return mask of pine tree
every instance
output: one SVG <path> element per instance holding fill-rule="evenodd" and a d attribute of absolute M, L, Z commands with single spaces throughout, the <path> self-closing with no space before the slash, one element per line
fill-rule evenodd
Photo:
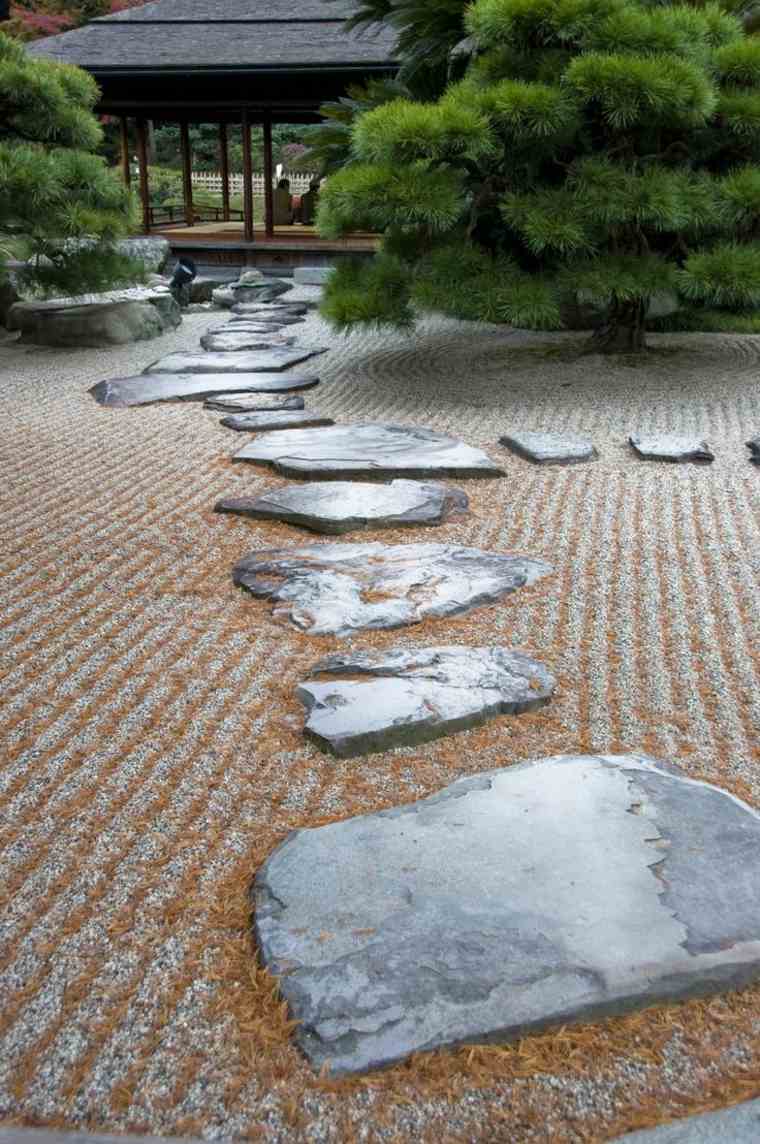
<path fill-rule="evenodd" d="M 103 132 L 93 112 L 98 96 L 97 86 L 88 74 L 74 67 L 31 58 L 18 42 L 0 33 L 0 273 L 4 250 L 11 253 L 21 242 L 32 259 L 27 281 L 47 291 L 60 290 L 74 293 L 102 288 L 138 277 L 137 265 L 115 253 L 114 240 L 126 231 L 130 220 L 131 201 L 128 192 L 102 157 L 95 154 Z M 84 237 L 95 240 L 88 244 L 71 243 L 66 240 Z"/>
<path fill-rule="evenodd" d="M 373 321 L 409 324 L 416 306 L 541 329 L 560 329 L 567 299 L 590 301 L 604 313 L 593 340 L 599 350 L 637 350 L 644 346 L 648 307 L 653 297 L 676 294 L 689 308 L 748 312 L 760 305 L 760 39 L 750 38 L 741 18 L 753 19 L 749 4 L 673 3 L 639 0 L 476 0 L 462 9 L 470 57 L 466 72 L 434 100 L 397 99 L 358 116 L 351 126 L 351 159 L 324 187 L 318 220 L 323 234 L 336 237 L 361 228 L 384 234 L 383 250 L 373 262 L 343 267 L 333 276 L 323 309 L 336 326 Z M 400 9 L 420 8 L 422 0 L 402 0 L 393 7 L 398 25 Z"/>

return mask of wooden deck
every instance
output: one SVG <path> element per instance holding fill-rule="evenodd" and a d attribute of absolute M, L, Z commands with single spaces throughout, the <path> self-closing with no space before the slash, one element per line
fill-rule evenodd
<path fill-rule="evenodd" d="M 338 258 L 354 256 L 371 256 L 378 248 L 380 241 L 379 236 L 366 233 L 360 233 L 336 240 L 321 238 L 313 227 L 296 225 L 274 227 L 274 236 L 268 237 L 262 228 L 254 230 L 254 242 L 245 242 L 243 224 L 239 222 L 209 222 L 188 226 L 184 224 L 165 224 L 153 227 L 150 233 L 164 237 L 170 242 L 175 253 L 188 253 L 201 262 L 212 264 L 287 267 L 302 265 L 317 265 L 334 261 Z"/>

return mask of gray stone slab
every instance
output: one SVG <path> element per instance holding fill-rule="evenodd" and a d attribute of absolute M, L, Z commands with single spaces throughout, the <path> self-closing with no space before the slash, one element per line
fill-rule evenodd
<path fill-rule="evenodd" d="M 257 411 L 231 414 L 220 420 L 223 426 L 234 430 L 246 432 L 281 431 L 296 427 L 302 427 L 311 426 L 315 427 L 332 425 L 334 420 L 313 410 L 289 411 L 281 411 Z"/>
<path fill-rule="evenodd" d="M 207 352 L 189 353 L 180 351 L 169 354 L 145 369 L 145 374 L 168 373 L 207 373 L 218 372 L 227 374 L 237 372 L 279 372 L 326 351 L 322 349 L 314 349 L 284 347 L 258 351 L 228 353 L 224 352 Z"/>
<path fill-rule="evenodd" d="M 225 309 L 231 309 L 236 303 L 236 298 L 230 284 L 215 288 L 212 292 L 212 301 L 215 306 Z"/>
<path fill-rule="evenodd" d="M 648 1130 L 634 1132 L 618 1138 L 612 1144 L 758 1144 L 760 1140 L 760 1099 L 745 1102 L 729 1108 L 680 1120 Z"/>
<path fill-rule="evenodd" d="M 707 442 L 697 436 L 691 436 L 668 433 L 631 435 L 628 440 L 638 455 L 645 459 L 677 462 L 682 461 L 711 461 L 715 458 Z"/>
<path fill-rule="evenodd" d="M 760 816 L 749 806 L 714 786 L 686 779 L 667 764 L 641 756 L 558 756 L 463 778 L 422 802 L 291 834 L 262 867 L 254 883 L 256 937 L 262 962 L 276 977 L 297 1023 L 297 1039 L 316 1069 L 328 1064 L 336 1074 L 390 1064 L 416 1051 L 471 1042 L 502 1041 L 550 1026 L 741 986 L 760 976 Z"/>
<path fill-rule="evenodd" d="M 295 341 L 295 336 L 284 336 L 272 329 L 261 332 L 253 332 L 244 330 L 215 333 L 207 333 L 200 338 L 201 347 L 208 352 L 234 353 L 248 351 L 264 350 L 292 345 Z"/>
<path fill-rule="evenodd" d="M 328 281 L 334 269 L 332 265 L 320 265 L 318 266 L 305 266 L 295 267 L 293 271 L 293 280 L 296 285 L 313 285 L 322 286 Z"/>
<path fill-rule="evenodd" d="M 99 404 L 111 407 L 121 407 L 152 404 L 156 402 L 179 400 L 200 400 L 219 393 L 227 394 L 234 391 L 254 393 L 278 393 L 311 388 L 319 384 L 318 376 L 298 375 L 286 376 L 275 374 L 187 373 L 165 373 L 161 374 L 145 374 L 101 381 L 88 390 Z"/>
<path fill-rule="evenodd" d="M 304 303 L 294 303 L 290 302 L 276 303 L 247 302 L 249 303 L 235 303 L 232 308 L 233 316 L 268 315 L 276 315 L 288 314 L 294 317 L 300 317 L 306 315 L 309 307 Z"/>
<path fill-rule="evenodd" d="M 554 690 L 554 679 L 543 664 L 520 651 L 498 647 L 438 646 L 331 655 L 314 665 L 312 678 L 297 688 L 297 695 L 308 711 L 304 734 L 327 752 L 346 758 L 401 746 L 416 745 L 482 724 L 498 715 L 517 715 L 547 704 Z"/>
<path fill-rule="evenodd" d="M 246 319 L 238 321 L 228 321 L 207 330 L 205 334 L 232 334 L 239 335 L 255 333 L 261 335 L 276 333 L 285 328 L 284 324 L 277 322 L 261 322 L 250 319 Z"/>
<path fill-rule="evenodd" d="M 273 600 L 275 615 L 312 634 L 346 635 L 361 629 L 388 629 L 418 623 L 427 618 L 455 615 L 498 600 L 510 592 L 531 584 L 551 571 L 550 564 L 518 554 L 500 554 L 448 544 L 421 543 L 392 546 L 375 543 L 339 542 L 252 552 L 237 564 L 233 572 L 234 582 L 259 597 Z"/>
<path fill-rule="evenodd" d="M 373 483 L 334 481 L 289 485 L 269 491 L 257 498 L 232 498 L 218 501 L 216 511 L 233 513 L 257 519 L 279 520 L 322 533 L 336 535 L 364 529 L 388 527 L 392 528 L 442 524 L 453 515 L 466 513 L 469 506 L 468 498 L 462 490 L 431 482 L 397 480 L 387 483 Z"/>
<path fill-rule="evenodd" d="M 760 434 L 758 436 L 746 442 L 747 447 L 750 451 L 750 460 L 754 463 L 760 465 Z"/>
<path fill-rule="evenodd" d="M 241 281 L 231 284 L 231 288 L 234 295 L 236 303 L 244 303 L 255 302 L 264 303 L 273 301 L 279 297 L 293 290 L 293 283 L 278 279 L 262 279 L 255 281 Z"/>
<path fill-rule="evenodd" d="M 224 393 L 215 395 L 204 400 L 204 408 L 210 409 L 227 413 L 240 412 L 244 413 L 266 411 L 291 410 L 302 410 L 305 404 L 303 397 L 297 395 L 282 397 L 273 396 L 269 397 L 247 394 Z"/>
<path fill-rule="evenodd" d="M 559 434 L 525 431 L 517 431 L 501 436 L 499 442 L 518 455 L 539 464 L 571 464 L 594 460 L 598 455 L 591 441 L 573 434 Z"/>
<path fill-rule="evenodd" d="M 236 329 L 244 323 L 256 323 L 267 328 L 297 325 L 303 322 L 304 318 L 298 314 L 280 313 L 274 313 L 270 315 L 262 314 L 257 310 L 251 313 L 238 313 L 232 312 L 228 325 L 230 329 Z"/>
<path fill-rule="evenodd" d="M 296 430 L 270 438 L 263 436 L 250 443 L 234 456 L 233 460 L 271 464 L 283 475 L 325 477 L 375 476 L 380 477 L 486 477 L 503 476 L 503 471 L 484 453 L 455 439 L 422 427 L 387 424 L 357 424 L 333 427 L 328 430 Z"/>

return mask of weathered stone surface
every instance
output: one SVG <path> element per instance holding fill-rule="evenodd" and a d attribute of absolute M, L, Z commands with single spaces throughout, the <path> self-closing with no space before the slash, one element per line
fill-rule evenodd
<path fill-rule="evenodd" d="M 356 630 L 393 628 L 417 623 L 427 618 L 458 614 L 495 601 L 551 572 L 550 564 L 518 554 L 499 554 L 454 545 L 427 543 L 387 546 L 380 543 L 354 543 L 342 542 L 252 552 L 236 565 L 233 575 L 234 582 L 257 596 L 275 601 L 274 615 L 288 619 L 293 625 L 312 634 L 345 635 Z"/>
<path fill-rule="evenodd" d="M 299 284 L 294 286 L 287 299 L 288 303 L 302 303 L 310 308 L 314 308 L 318 306 L 322 300 L 324 291 L 322 287 L 318 285 L 311 285 Z"/>
<path fill-rule="evenodd" d="M 322 349 L 315 349 L 282 347 L 250 352 L 209 352 L 195 353 L 177 352 L 167 355 L 147 368 L 144 372 L 148 374 L 163 373 L 190 373 L 279 372 L 326 351 Z"/>
<path fill-rule="evenodd" d="M 235 284 L 236 285 L 257 285 L 266 279 L 262 271 L 255 268 L 251 268 L 241 272 Z"/>
<path fill-rule="evenodd" d="M 244 351 L 260 350 L 283 346 L 292 345 L 296 340 L 294 336 L 284 336 L 273 329 L 260 333 L 243 330 L 238 332 L 207 333 L 200 338 L 201 347 L 209 352 L 234 353 Z"/>
<path fill-rule="evenodd" d="M 629 440 L 631 445 L 640 456 L 646 459 L 672 461 L 711 461 L 715 458 L 708 444 L 702 438 L 670 433 L 643 435 L 630 435 Z"/>
<path fill-rule="evenodd" d="M 285 475 L 310 476 L 393 476 L 414 478 L 432 476 L 475 477 L 501 476 L 504 472 L 480 450 L 426 428 L 388 424 L 371 423 L 332 427 L 328 430 L 300 430 L 270 438 L 263 436 L 245 446 L 232 459 L 270 464 Z"/>
<path fill-rule="evenodd" d="M 541 432 L 517 431 L 500 437 L 500 442 L 519 456 L 541 464 L 572 464 L 595 459 L 598 455 L 591 441 L 572 434 L 553 434 Z"/>
<path fill-rule="evenodd" d="M 299 410 L 304 408 L 304 398 L 298 395 L 282 397 L 273 396 L 267 397 L 251 394 L 231 394 L 225 393 L 215 395 L 204 400 L 204 408 L 215 410 L 227 413 L 285 410 Z"/>
<path fill-rule="evenodd" d="M 221 424 L 226 427 L 234 430 L 248 432 L 256 432 L 278 430 L 285 430 L 296 427 L 317 426 L 329 426 L 334 423 L 332 419 L 322 415 L 315 410 L 308 411 L 250 412 L 232 414 L 222 419 Z"/>
<path fill-rule="evenodd" d="M 320 265 L 318 266 L 305 266 L 295 267 L 293 271 L 293 280 L 296 285 L 311 285 L 322 286 L 327 282 L 334 269 L 333 265 Z"/>
<path fill-rule="evenodd" d="M 127 344 L 160 336 L 166 328 L 160 312 L 147 302 L 113 302 L 102 305 L 68 306 L 54 312 L 50 311 L 40 313 L 33 329 L 26 329 L 22 334 L 22 341 L 51 346 L 70 347 L 103 347 Z"/>
<path fill-rule="evenodd" d="M 274 519 L 301 526 L 317 532 L 336 535 L 369 528 L 433 525 L 444 523 L 451 515 L 466 513 L 469 503 L 466 494 L 461 490 L 436 483 L 401 480 L 386 483 L 371 483 L 332 481 L 290 485 L 271 490 L 257 498 L 236 498 L 217 502 L 216 511 L 234 513 L 257 519 Z"/>
<path fill-rule="evenodd" d="M 171 373 L 157 374 L 147 374 L 101 381 L 88 390 L 99 404 L 111 407 L 123 407 L 177 400 L 200 400 L 219 393 L 229 394 L 234 391 L 257 393 L 278 393 L 311 388 L 320 383 L 317 376 L 282 376 L 277 374 Z"/>
<path fill-rule="evenodd" d="M 256 937 L 263 963 L 275 976 L 297 1022 L 297 1039 L 316 1069 L 329 1062 L 335 1073 L 363 1070 L 404 1058 L 411 1052 L 470 1042 L 499 1041 L 549 1026 L 735 987 L 760 976 L 760 816 L 747 805 L 712 785 L 685 779 L 667 764 L 640 756 L 559 756 L 468 777 L 417 803 L 291 834 L 262 867 L 254 883 Z"/>
<path fill-rule="evenodd" d="M 252 334 L 265 335 L 276 334 L 285 329 L 284 325 L 277 323 L 254 322 L 246 320 L 239 323 L 226 322 L 208 329 L 205 334 L 233 334 L 237 335 Z"/>
<path fill-rule="evenodd" d="M 141 262 L 148 272 L 157 273 L 164 269 L 170 257 L 171 249 L 169 241 L 165 238 L 153 236 L 138 236 L 118 240 L 114 245 L 118 253 Z M 83 237 L 70 237 L 61 242 L 61 248 L 67 250 L 92 249 L 98 245 L 97 240 Z"/>
<path fill-rule="evenodd" d="M 305 303 L 294 303 L 290 302 L 274 303 L 246 302 L 248 303 L 235 303 L 232 308 L 233 315 L 240 317 L 254 315 L 260 316 L 289 314 L 295 317 L 299 317 L 307 314 L 308 308 Z"/>
<path fill-rule="evenodd" d="M 275 313 L 268 315 L 255 311 L 251 313 L 238 314 L 233 309 L 231 318 L 228 324 L 231 328 L 237 328 L 254 322 L 261 327 L 278 327 L 297 325 L 303 322 L 304 318 L 299 315 L 292 315 L 285 313 Z"/>
<path fill-rule="evenodd" d="M 542 663 L 517 650 L 497 647 L 438 646 L 331 655 L 317 663 L 311 671 L 314 676 L 296 690 L 308 713 L 304 733 L 324 750 L 345 758 L 406 745 L 415 745 L 482 724 L 498 715 L 517 715 L 547 704 L 554 690 L 554 679 Z"/>
<path fill-rule="evenodd" d="M 230 284 L 218 287 L 212 291 L 212 301 L 218 308 L 230 309 L 236 305 L 236 298 Z"/>
<path fill-rule="evenodd" d="M 758 436 L 746 442 L 747 447 L 750 451 L 750 460 L 754 463 L 760 465 L 760 434 Z"/>
<path fill-rule="evenodd" d="M 277 279 L 262 279 L 257 281 L 233 283 L 231 288 L 235 297 L 235 302 L 244 304 L 252 302 L 266 303 L 274 300 L 292 290 L 292 283 Z"/>
<path fill-rule="evenodd" d="M 190 299 L 191 303 L 205 303 L 213 301 L 213 292 L 223 284 L 217 279 L 199 275 L 189 284 Z"/>
<path fill-rule="evenodd" d="M 757 1144 L 760 1139 L 760 1099 L 756 1099 L 713 1112 L 682 1119 L 647 1130 L 631 1133 L 617 1139 L 611 1144 Z"/>

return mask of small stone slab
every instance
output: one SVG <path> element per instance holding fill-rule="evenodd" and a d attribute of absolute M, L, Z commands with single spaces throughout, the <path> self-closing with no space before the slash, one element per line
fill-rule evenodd
<path fill-rule="evenodd" d="M 316 664 L 311 673 L 322 678 L 309 680 L 297 689 L 297 695 L 308 711 L 304 734 L 327 752 L 346 758 L 402 746 L 412 746 L 482 724 L 498 715 L 517 715 L 547 704 L 554 690 L 554 679 L 542 663 L 519 651 L 497 647 L 440 646 L 329 656 Z"/>
<path fill-rule="evenodd" d="M 701 438 L 683 435 L 665 433 L 648 435 L 630 435 L 629 442 L 639 456 L 646 459 L 676 462 L 683 461 L 700 461 L 709 462 L 714 460 L 714 456 L 708 444 Z"/>
<path fill-rule="evenodd" d="M 290 485 L 270 490 L 258 498 L 235 498 L 219 500 L 214 511 L 234 513 L 256 519 L 279 520 L 322 533 L 337 535 L 362 529 L 443 524 L 453 515 L 466 513 L 469 506 L 468 498 L 462 490 L 431 482 L 397 480 L 387 483 L 368 483 L 335 481 Z"/>
<path fill-rule="evenodd" d="M 273 330 L 258 333 L 242 330 L 238 332 L 207 333 L 201 337 L 200 342 L 203 349 L 209 352 L 238 353 L 236 352 L 262 350 L 291 345 L 295 342 L 295 337 L 286 337 Z"/>
<path fill-rule="evenodd" d="M 255 932 L 261 963 L 275 976 L 297 1026 L 296 1038 L 314 1067 L 338 1074 L 385 1066 L 416 1051 L 474 1042 L 503 1041 L 553 1026 L 739 987 L 760 976 L 760 814 L 715 786 L 681 777 L 670 765 L 642 756 L 555 756 L 463 778 L 423 801 L 315 828 L 294 831 L 270 856 L 254 880 Z"/>
<path fill-rule="evenodd" d="M 357 424 L 333 427 L 328 430 L 297 430 L 271 438 L 263 436 L 250 443 L 234 456 L 233 460 L 270 464 L 283 475 L 326 477 L 364 476 L 422 478 L 431 476 L 474 477 L 504 476 L 503 471 L 484 453 L 455 439 L 425 428 L 390 424 Z"/>
<path fill-rule="evenodd" d="M 304 408 L 304 398 L 296 395 L 279 398 L 275 396 L 270 397 L 242 394 L 225 394 L 216 394 L 204 401 L 204 408 L 210 409 L 227 413 L 290 410 L 299 410 Z"/>
<path fill-rule="evenodd" d="M 760 434 L 758 436 L 747 441 L 746 445 L 750 452 L 750 460 L 754 463 L 760 465 Z"/>
<path fill-rule="evenodd" d="M 308 306 L 304 303 L 295 303 L 291 302 L 283 303 L 237 302 L 232 306 L 232 313 L 237 316 L 262 315 L 281 315 L 286 314 L 296 317 L 305 316 L 308 311 Z"/>
<path fill-rule="evenodd" d="M 212 327 L 206 331 L 206 334 L 232 334 L 239 335 L 255 333 L 261 335 L 268 335 L 279 331 L 285 327 L 281 322 L 260 322 L 251 318 L 238 321 L 227 321 L 220 325 Z"/>
<path fill-rule="evenodd" d="M 191 373 L 209 373 L 218 372 L 227 374 L 241 372 L 249 373 L 282 371 L 326 351 L 322 349 L 314 349 L 284 347 L 258 351 L 228 352 L 209 352 L 189 353 L 180 351 L 169 354 L 145 369 L 145 374 L 170 373 L 186 374 Z"/>
<path fill-rule="evenodd" d="M 586 439 L 570 434 L 554 434 L 541 432 L 517 431 L 500 437 L 500 443 L 521 457 L 540 464 L 575 464 L 596 459 L 598 455 L 593 443 Z"/>
<path fill-rule="evenodd" d="M 334 423 L 332 419 L 313 411 L 274 412 L 261 411 L 231 414 L 221 420 L 221 424 L 226 427 L 237 431 L 252 432 L 279 430 L 285 430 L 295 427 L 316 426 L 329 426 Z"/>
<path fill-rule="evenodd" d="M 387 629 L 419 623 L 428 617 L 441 617 L 467 612 L 477 606 L 495 602 L 514 590 L 531 584 L 551 571 L 551 566 L 540 560 L 514 554 L 499 554 L 454 545 L 428 543 L 388 546 L 378 543 L 337 543 L 254 551 L 237 564 L 233 572 L 234 582 L 254 595 L 275 601 L 274 615 L 311 634 L 345 635 L 361 629 Z"/>
<path fill-rule="evenodd" d="M 277 328 L 301 324 L 305 319 L 295 314 L 273 314 L 269 316 L 260 313 L 242 314 L 237 314 L 233 312 L 228 324 L 228 329 L 237 329 L 241 326 L 255 322 L 261 327 L 270 328 Z"/>
<path fill-rule="evenodd" d="M 258 302 L 263 303 L 270 302 L 292 290 L 294 284 L 278 279 L 263 279 L 255 281 L 240 281 L 231 285 L 236 303 Z"/>
<path fill-rule="evenodd" d="M 88 390 L 99 404 L 110 407 L 121 407 L 145 405 L 157 402 L 177 400 L 200 400 L 219 393 L 228 394 L 234 391 L 257 393 L 274 393 L 311 388 L 319 384 L 318 376 L 283 376 L 276 374 L 245 374 L 215 373 L 167 374 L 145 374 L 101 381 Z"/>

